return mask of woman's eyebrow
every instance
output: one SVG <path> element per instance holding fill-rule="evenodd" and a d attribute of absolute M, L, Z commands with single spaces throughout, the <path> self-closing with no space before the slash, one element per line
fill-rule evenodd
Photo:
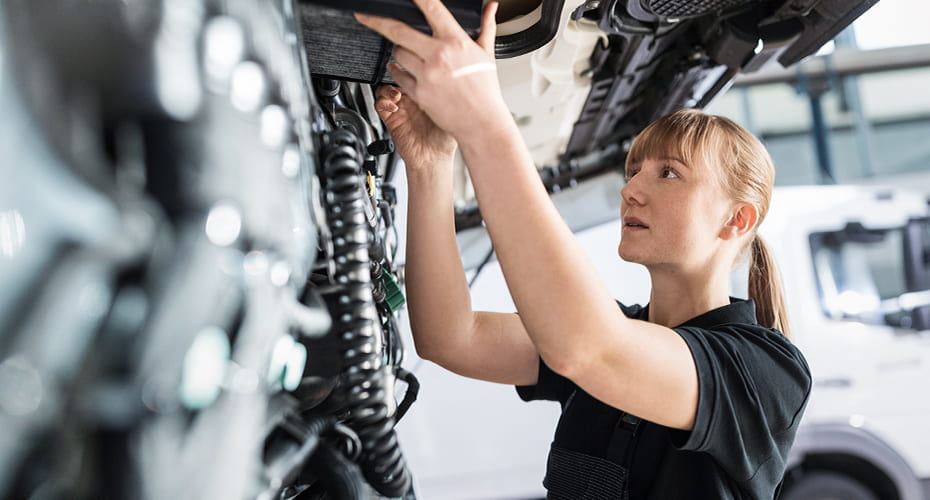
<path fill-rule="evenodd" d="M 668 156 L 669 157 L 661 157 L 657 159 L 660 161 L 672 161 L 677 163 L 685 167 L 690 169 L 691 167 L 684 161 L 681 158 Z"/>

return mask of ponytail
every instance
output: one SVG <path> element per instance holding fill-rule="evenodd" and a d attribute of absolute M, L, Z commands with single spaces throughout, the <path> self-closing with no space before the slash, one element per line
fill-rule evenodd
<path fill-rule="evenodd" d="M 749 265 L 748 292 L 749 296 L 756 304 L 758 321 L 763 326 L 776 329 L 782 332 L 786 337 L 790 338 L 788 321 L 781 282 L 775 262 L 767 246 L 757 233 L 752 239 Z"/>

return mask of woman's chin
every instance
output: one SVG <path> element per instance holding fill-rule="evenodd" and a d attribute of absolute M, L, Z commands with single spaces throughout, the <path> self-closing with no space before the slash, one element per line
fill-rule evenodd
<path fill-rule="evenodd" d="M 641 256 L 620 244 L 617 251 L 618 256 L 623 260 L 627 262 L 633 263 L 642 264 L 641 260 Z"/>

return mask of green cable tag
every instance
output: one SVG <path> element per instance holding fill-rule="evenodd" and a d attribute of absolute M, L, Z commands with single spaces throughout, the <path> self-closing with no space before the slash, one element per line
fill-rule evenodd
<path fill-rule="evenodd" d="M 386 269 L 382 271 L 381 282 L 384 288 L 386 297 L 385 301 L 393 313 L 396 312 L 405 304 L 406 300 L 400 287 L 391 273 Z"/>

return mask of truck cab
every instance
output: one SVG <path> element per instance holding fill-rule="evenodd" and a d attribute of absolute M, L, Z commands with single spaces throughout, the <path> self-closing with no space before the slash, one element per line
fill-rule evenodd
<path fill-rule="evenodd" d="M 930 408 L 930 398 L 921 385 L 930 377 L 930 333 L 928 329 L 928 223 L 926 198 L 915 193 L 872 186 L 823 186 L 776 189 L 770 214 L 761 229 L 781 268 L 794 340 L 808 359 L 815 384 L 789 463 L 782 499 L 826 498 L 829 494 L 850 498 L 913 499 L 930 498 L 930 436 L 925 425 Z"/>

